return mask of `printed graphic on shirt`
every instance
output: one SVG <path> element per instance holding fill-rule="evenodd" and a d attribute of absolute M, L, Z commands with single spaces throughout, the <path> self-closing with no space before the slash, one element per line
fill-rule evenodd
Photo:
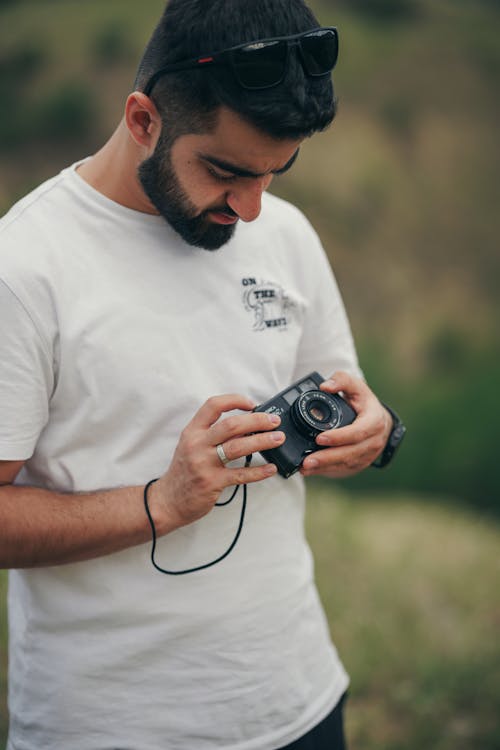
<path fill-rule="evenodd" d="M 275 282 L 259 280 L 250 276 L 241 280 L 244 288 L 243 301 L 247 311 L 253 313 L 254 319 L 253 330 L 260 331 L 271 329 L 283 331 L 287 329 L 291 322 L 293 309 L 296 305 L 287 295 L 283 288 Z"/>

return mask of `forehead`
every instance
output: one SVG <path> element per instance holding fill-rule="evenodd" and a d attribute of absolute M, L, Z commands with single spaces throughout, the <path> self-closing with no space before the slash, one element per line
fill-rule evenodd
<path fill-rule="evenodd" d="M 179 136 L 174 145 L 177 155 L 182 157 L 193 158 L 201 154 L 235 165 L 244 170 L 260 174 L 277 171 L 286 165 L 300 146 L 302 139 L 276 139 L 253 126 L 230 109 L 220 107 L 218 114 L 215 127 L 211 132 L 200 134 L 187 134 Z"/>

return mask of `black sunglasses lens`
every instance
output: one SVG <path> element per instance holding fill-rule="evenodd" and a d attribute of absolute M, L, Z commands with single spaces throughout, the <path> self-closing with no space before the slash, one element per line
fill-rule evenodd
<path fill-rule="evenodd" d="M 280 82 L 284 74 L 287 55 L 287 45 L 281 41 L 272 42 L 257 42 L 246 46 L 234 51 L 232 59 L 234 71 L 239 82 L 244 88 L 255 89 L 270 87 Z"/>
<path fill-rule="evenodd" d="M 336 63 L 338 55 L 338 38 L 336 32 L 332 30 L 319 30 L 319 31 L 303 36 L 300 41 L 303 63 L 308 74 L 312 76 L 319 76 L 324 75 L 332 71 Z"/>

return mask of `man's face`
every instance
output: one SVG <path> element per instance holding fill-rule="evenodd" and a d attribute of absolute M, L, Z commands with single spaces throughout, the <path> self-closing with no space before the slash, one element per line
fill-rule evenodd
<path fill-rule="evenodd" d="M 253 221 L 260 213 L 262 193 L 269 185 L 274 175 L 285 172 L 294 162 L 301 140 L 277 140 L 259 131 L 228 109 L 220 108 L 216 128 L 209 133 L 180 135 L 171 146 L 164 127 L 153 154 L 139 165 L 138 175 L 143 189 L 152 205 L 187 243 L 210 250 L 216 250 L 230 240 L 240 219 L 246 222 Z"/>

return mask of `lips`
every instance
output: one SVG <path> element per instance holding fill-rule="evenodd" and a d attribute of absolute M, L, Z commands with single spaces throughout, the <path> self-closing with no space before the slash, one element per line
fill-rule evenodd
<path fill-rule="evenodd" d="M 215 211 L 209 211 L 210 215 L 212 219 L 215 223 L 228 225 L 235 224 L 238 220 L 238 216 L 228 214 L 223 212 Z"/>

